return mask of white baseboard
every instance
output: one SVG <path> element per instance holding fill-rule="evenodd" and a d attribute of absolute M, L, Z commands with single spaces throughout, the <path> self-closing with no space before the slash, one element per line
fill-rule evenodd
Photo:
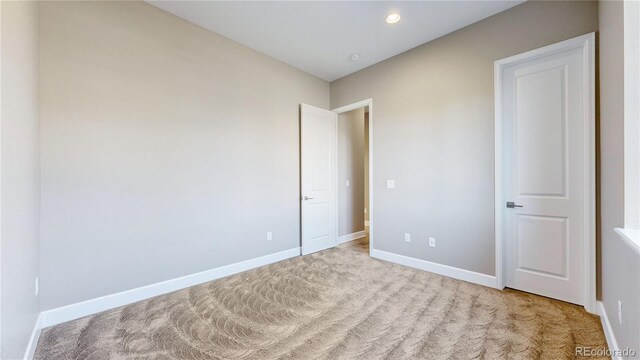
<path fill-rule="evenodd" d="M 42 324 L 42 313 L 40 313 L 37 318 L 32 331 L 31 336 L 26 349 L 23 360 L 32 360 L 34 355 L 41 332 L 42 327 L 41 322 Z"/>
<path fill-rule="evenodd" d="M 597 309 L 600 316 L 601 321 L 606 340 L 608 345 L 609 349 L 614 350 L 618 350 L 619 348 L 612 329 L 611 324 L 607 315 L 606 310 L 602 301 L 597 301 Z M 612 359 L 616 360 L 620 360 L 624 359 L 616 354 L 612 356 Z"/>
<path fill-rule="evenodd" d="M 349 234 L 343 235 L 338 238 L 338 244 L 340 244 L 362 238 L 366 236 L 366 231 L 364 230 L 362 231 L 361 231 Z"/>
<path fill-rule="evenodd" d="M 295 257 L 300 255 L 300 246 L 291 249 L 236 263 L 224 266 L 145 286 L 76 303 L 42 312 L 40 320 L 40 328 L 44 328 L 125 305 L 175 291 L 249 270 L 258 267 Z"/>
<path fill-rule="evenodd" d="M 392 253 L 374 249 L 371 249 L 371 256 L 375 258 L 426 271 L 465 281 L 489 287 L 496 288 L 497 286 L 495 276 L 488 275 L 445 265 L 409 257 Z"/>

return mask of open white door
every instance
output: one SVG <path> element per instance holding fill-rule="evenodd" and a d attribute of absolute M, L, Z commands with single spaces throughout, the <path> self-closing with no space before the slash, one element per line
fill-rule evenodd
<path fill-rule="evenodd" d="M 581 305 L 588 305 L 594 242 L 593 194 L 594 188 L 594 120 L 593 108 L 594 100 L 593 35 L 587 35 L 509 58 L 497 62 L 499 105 L 496 110 L 502 124 L 502 147 L 496 149 L 502 155 L 502 190 L 502 209 L 506 286 Z"/>
<path fill-rule="evenodd" d="M 337 242 L 337 196 L 336 187 L 337 175 L 336 171 L 337 147 L 337 113 L 305 104 L 301 104 L 301 212 L 302 254 L 304 255 L 336 246 Z"/>

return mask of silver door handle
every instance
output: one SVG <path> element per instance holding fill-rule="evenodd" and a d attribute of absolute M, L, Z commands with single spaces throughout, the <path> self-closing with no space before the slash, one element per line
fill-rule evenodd
<path fill-rule="evenodd" d="M 304 195 L 303 200 L 310 200 L 314 199 L 314 198 L 306 196 L 305 197 Z"/>
<path fill-rule="evenodd" d="M 524 206 L 516 204 L 513 202 L 507 202 L 506 205 L 507 208 L 521 208 Z"/>

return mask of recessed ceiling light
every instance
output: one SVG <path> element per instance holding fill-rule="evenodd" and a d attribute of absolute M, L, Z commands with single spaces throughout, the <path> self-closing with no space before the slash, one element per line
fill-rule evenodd
<path fill-rule="evenodd" d="M 388 15 L 386 19 L 386 22 L 390 24 L 393 24 L 398 22 L 401 18 L 400 14 L 396 13 L 391 13 L 393 14 Z"/>

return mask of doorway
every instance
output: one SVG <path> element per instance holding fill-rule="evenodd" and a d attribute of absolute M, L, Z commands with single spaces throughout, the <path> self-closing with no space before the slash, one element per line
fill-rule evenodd
<path fill-rule="evenodd" d="M 497 61 L 495 66 L 496 84 L 496 273 L 498 288 L 509 287 L 585 306 L 592 313 L 595 309 L 595 107 L 594 34 L 589 34 Z"/>
<path fill-rule="evenodd" d="M 372 249 L 373 231 L 373 215 L 371 210 L 373 202 L 373 160 L 372 151 L 373 111 L 372 100 L 368 99 L 329 111 L 305 104 L 301 105 L 301 236 L 301 251 L 303 255 L 337 246 L 338 244 L 353 241 L 367 241 L 367 249 Z"/>
<path fill-rule="evenodd" d="M 362 250 L 368 253 L 368 228 L 367 217 L 368 213 L 367 170 L 368 153 L 367 142 L 368 119 L 369 111 L 368 107 L 363 107 L 338 114 L 338 198 L 338 244 L 346 244 L 342 247 L 352 247 L 357 250 Z"/>

